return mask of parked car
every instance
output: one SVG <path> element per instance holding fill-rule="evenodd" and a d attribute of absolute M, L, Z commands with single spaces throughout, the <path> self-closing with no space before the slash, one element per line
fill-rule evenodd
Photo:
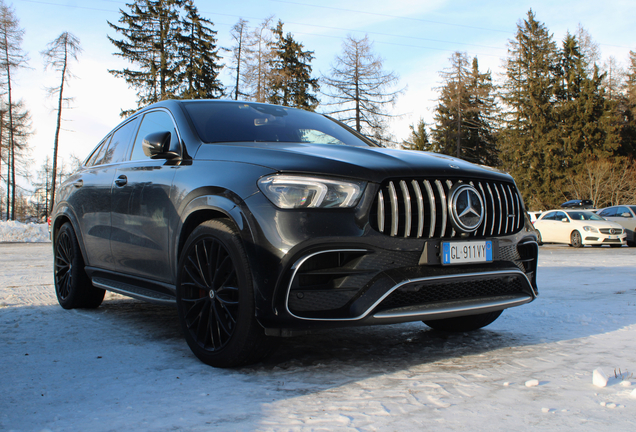
<path fill-rule="evenodd" d="M 598 210 L 597 214 L 607 220 L 618 223 L 624 228 L 626 235 L 626 240 L 628 245 L 633 247 L 636 246 L 636 205 L 622 205 L 620 206 L 613 206 Z"/>
<path fill-rule="evenodd" d="M 594 205 L 593 201 L 589 200 L 580 200 L 576 199 L 578 200 L 572 200 L 565 202 L 561 204 L 561 208 L 568 208 L 589 209 L 593 209 Z"/>
<path fill-rule="evenodd" d="M 530 220 L 530 222 L 534 224 L 535 221 L 539 218 L 542 213 L 541 211 L 528 211 L 527 214 Z"/>
<path fill-rule="evenodd" d="M 593 212 L 582 210 L 553 210 L 545 212 L 534 224 L 534 228 L 540 233 L 540 242 L 547 243 L 565 243 L 577 248 L 586 245 L 598 246 L 607 245 L 614 247 L 619 247 L 626 244 L 626 236 L 621 226 L 615 222 L 607 221 Z"/>
<path fill-rule="evenodd" d="M 286 107 L 234 101 L 169 101 L 149 106 L 130 117 L 106 135 L 77 172 L 61 186 L 52 219 L 55 291 L 62 308 L 96 308 L 102 301 L 106 290 L 161 304 L 176 305 L 186 341 L 198 359 L 216 367 L 230 367 L 257 361 L 274 348 L 276 337 L 346 326 L 421 321 L 442 331 L 470 331 L 490 324 L 507 308 L 531 302 L 537 295 L 536 273 L 538 248 L 536 233 L 526 221 L 521 197 L 510 175 L 442 155 L 382 148 L 343 124 L 322 115 Z"/>

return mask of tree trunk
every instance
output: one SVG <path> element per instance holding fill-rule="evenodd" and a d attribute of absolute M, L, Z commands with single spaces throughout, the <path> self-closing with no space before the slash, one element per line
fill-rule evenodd
<path fill-rule="evenodd" d="M 61 122 L 63 98 L 63 91 L 68 58 L 67 45 L 65 42 L 64 50 L 65 50 L 60 89 L 58 103 L 57 123 L 54 141 L 54 149 L 52 165 L 52 173 L 50 206 L 50 210 L 47 203 L 46 215 L 52 213 L 55 199 L 57 168 L 57 158 L 58 152 L 59 134 L 61 127 Z"/>

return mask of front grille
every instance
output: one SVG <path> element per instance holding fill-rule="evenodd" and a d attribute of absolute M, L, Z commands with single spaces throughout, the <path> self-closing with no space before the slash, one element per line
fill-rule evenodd
<path fill-rule="evenodd" d="M 450 223 L 450 219 L 448 202 L 451 189 L 458 183 L 471 184 L 481 196 L 484 204 L 484 218 L 480 226 L 468 236 L 472 237 L 488 237 L 509 235 L 521 231 L 524 221 L 521 200 L 513 183 L 496 182 L 455 178 L 451 179 L 410 179 L 394 179 L 384 182 L 377 194 L 370 216 L 371 226 L 379 232 L 393 237 L 416 238 L 449 238 L 460 237 L 461 233 L 457 232 Z"/>
<path fill-rule="evenodd" d="M 607 235 L 619 235 L 623 233 L 623 229 L 613 228 L 600 228 L 600 232 Z"/>

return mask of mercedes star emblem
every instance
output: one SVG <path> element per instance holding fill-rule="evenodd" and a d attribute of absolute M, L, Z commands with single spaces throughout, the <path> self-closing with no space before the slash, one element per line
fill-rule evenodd
<path fill-rule="evenodd" d="M 468 184 L 460 183 L 454 187 L 450 194 L 450 198 L 448 203 L 451 222 L 455 229 L 461 232 L 468 233 L 475 231 L 482 223 L 484 216 L 484 204 L 481 196 L 475 188 Z"/>

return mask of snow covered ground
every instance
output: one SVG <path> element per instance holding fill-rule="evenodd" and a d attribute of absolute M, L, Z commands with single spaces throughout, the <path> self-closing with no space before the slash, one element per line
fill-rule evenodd
<path fill-rule="evenodd" d="M 421 323 L 339 330 L 283 340 L 280 349 L 264 363 L 235 370 L 212 369 L 194 358 L 180 334 L 175 311 L 109 293 L 100 309 L 66 311 L 58 306 L 53 292 L 51 244 L 0 244 L 0 430 L 41 431 L 163 431 L 170 430 L 193 431 L 335 431 L 421 431 L 426 430 L 501 431 L 519 430 L 636 431 L 636 320 L 636 248 L 574 250 L 565 246 L 542 246 L 540 251 L 539 298 L 534 303 L 505 311 L 501 318 L 485 329 L 468 334 L 449 335 L 430 330 Z M 606 387 L 593 386 L 593 370 L 600 368 L 609 379 Z"/>

